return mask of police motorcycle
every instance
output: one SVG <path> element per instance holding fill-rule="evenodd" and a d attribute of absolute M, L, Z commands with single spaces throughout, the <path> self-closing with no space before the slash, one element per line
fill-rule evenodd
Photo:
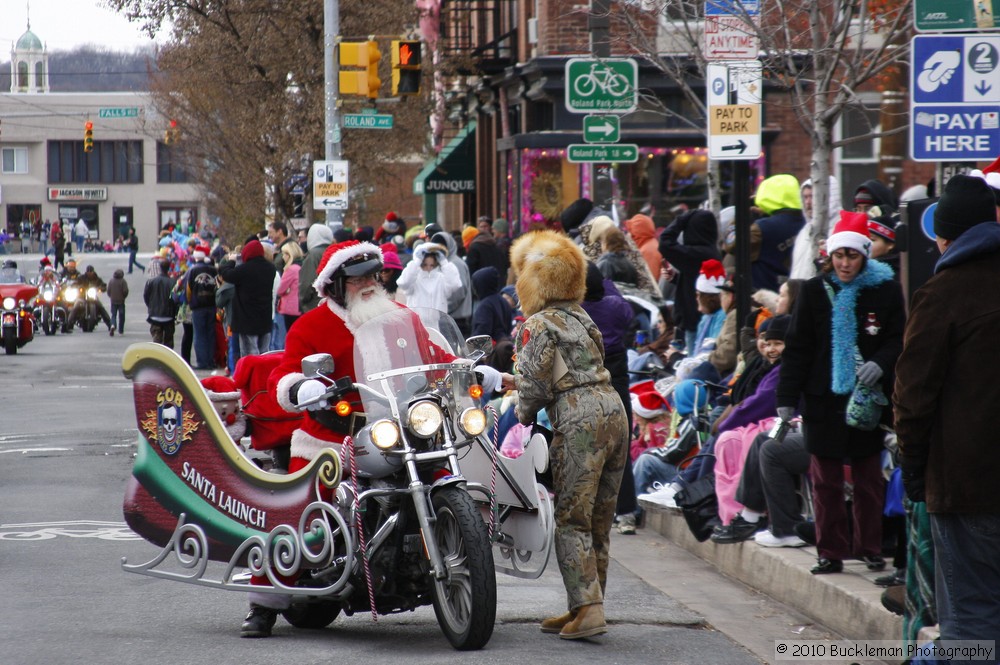
<path fill-rule="evenodd" d="M 61 296 L 63 288 L 58 279 L 39 279 L 37 286 L 39 291 L 33 312 L 37 324 L 46 336 L 54 335 L 58 330 L 66 328 L 68 317 L 68 312 Z"/>
<path fill-rule="evenodd" d="M 34 300 L 38 293 L 37 287 L 26 282 L 13 261 L 7 260 L 0 267 L 0 340 L 6 355 L 15 355 L 17 350 L 33 340 L 34 335 L 35 321 L 32 311 Z"/>
<path fill-rule="evenodd" d="M 534 479 L 547 465 L 546 445 L 532 440 L 518 459 L 503 458 L 488 438 L 487 413 L 480 404 L 483 387 L 473 364 L 487 352 L 488 338 L 463 341 L 454 320 L 438 312 L 401 308 L 368 321 L 355 332 L 354 381 L 340 376 L 329 355 L 309 356 L 302 361 L 303 374 L 327 385 L 326 393 L 298 405 L 303 411 L 321 400 L 326 410 L 309 410 L 309 417 L 328 418 L 333 428 L 348 434 L 340 450 L 324 449 L 305 468 L 286 476 L 261 471 L 233 445 L 192 371 L 170 348 L 147 343 L 130 346 L 123 358 L 123 373 L 132 379 L 139 435 L 137 454 L 123 509 L 130 528 L 162 549 L 154 559 L 140 564 L 121 563 L 127 572 L 229 590 L 292 594 L 292 603 L 282 616 L 295 627 L 319 629 L 331 624 L 340 613 L 392 614 L 432 604 L 444 637 L 458 650 L 482 649 L 492 635 L 496 609 L 495 569 L 528 578 L 542 574 L 553 542 L 553 515 L 548 490 Z M 250 584 L 247 570 L 267 585 Z"/>

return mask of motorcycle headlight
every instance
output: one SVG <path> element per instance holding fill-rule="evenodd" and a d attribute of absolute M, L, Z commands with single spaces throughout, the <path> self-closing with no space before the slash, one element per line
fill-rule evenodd
<path fill-rule="evenodd" d="M 47 290 L 43 292 L 43 299 L 47 302 L 53 302 L 55 298 L 55 293 L 51 290 Z"/>
<path fill-rule="evenodd" d="M 370 432 L 372 441 L 379 449 L 388 450 L 396 446 L 399 440 L 399 431 L 393 421 L 383 419 L 378 421 L 372 425 Z"/>
<path fill-rule="evenodd" d="M 16 306 L 16 300 L 12 297 L 4 297 L 2 304 L 4 309 L 14 309 Z"/>
<path fill-rule="evenodd" d="M 460 424 L 463 430 L 471 436 L 477 436 L 485 430 L 486 426 L 486 416 L 483 410 L 478 408 L 468 408 L 461 413 L 460 420 Z"/>
<path fill-rule="evenodd" d="M 408 413 L 408 424 L 410 430 L 418 436 L 426 438 L 431 436 L 439 430 L 443 422 L 443 413 L 436 403 L 426 401 L 422 401 L 410 406 Z"/>
<path fill-rule="evenodd" d="M 64 293 L 64 298 L 67 303 L 74 303 L 79 296 L 79 290 L 75 287 L 69 287 Z"/>
<path fill-rule="evenodd" d="M 97 297 L 98 291 L 96 287 L 89 287 L 86 292 L 87 297 L 92 299 Z"/>

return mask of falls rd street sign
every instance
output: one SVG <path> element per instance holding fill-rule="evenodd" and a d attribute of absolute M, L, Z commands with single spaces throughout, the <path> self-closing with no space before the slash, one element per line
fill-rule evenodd
<path fill-rule="evenodd" d="M 589 115 L 583 118 L 583 140 L 587 143 L 617 143 L 620 137 L 620 120 L 618 116 L 608 115 Z"/>
<path fill-rule="evenodd" d="M 565 106 L 570 113 L 629 113 L 637 108 L 638 67 L 634 59 L 604 59 L 570 58 L 565 65 Z"/>
<path fill-rule="evenodd" d="M 572 163 L 633 163 L 638 161 L 639 152 L 636 144 L 597 145 L 591 144 L 572 144 L 567 147 L 567 160 Z"/>
<path fill-rule="evenodd" d="M 348 208 L 348 162 L 343 160 L 314 162 L 313 175 L 313 208 L 317 210 L 335 209 L 342 210 Z"/>

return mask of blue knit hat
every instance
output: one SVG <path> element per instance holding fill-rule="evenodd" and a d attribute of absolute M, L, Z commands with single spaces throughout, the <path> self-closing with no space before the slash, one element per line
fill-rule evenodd
<path fill-rule="evenodd" d="M 693 380 L 683 380 L 675 388 L 673 394 L 673 400 L 676 411 L 683 416 L 690 415 L 694 410 L 703 408 L 708 403 L 708 392 L 705 386 L 701 381 Z"/>

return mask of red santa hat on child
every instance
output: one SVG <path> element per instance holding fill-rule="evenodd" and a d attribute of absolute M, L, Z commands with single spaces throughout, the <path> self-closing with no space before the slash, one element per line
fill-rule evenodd
<path fill-rule="evenodd" d="M 725 270 L 721 262 L 715 259 L 710 259 L 703 262 L 699 275 L 696 281 L 696 291 L 708 294 L 717 294 L 721 292 L 720 286 L 726 284 L 726 275 Z"/>
<path fill-rule="evenodd" d="M 872 242 L 869 235 L 868 215 L 864 213 L 841 210 L 840 217 L 826 243 L 826 254 L 831 254 L 838 249 L 852 249 L 862 254 L 866 257 L 870 257 L 870 253 Z"/>
<path fill-rule="evenodd" d="M 200 246 L 196 246 L 192 253 L 192 258 L 196 261 L 205 261 L 208 256 L 210 252 L 209 248 L 203 245 L 198 245 Z"/>
<path fill-rule="evenodd" d="M 349 240 L 336 244 L 332 244 L 326 249 L 320 262 L 321 268 L 313 284 L 313 288 L 323 297 L 326 286 L 330 283 L 333 273 L 350 259 L 368 254 L 376 256 L 380 261 L 384 261 L 381 249 L 374 243 Z"/>
<path fill-rule="evenodd" d="M 665 413 L 670 409 L 666 400 L 655 388 L 653 380 L 638 383 L 630 387 L 632 411 L 637 415 L 647 419 L 652 419 Z"/>

